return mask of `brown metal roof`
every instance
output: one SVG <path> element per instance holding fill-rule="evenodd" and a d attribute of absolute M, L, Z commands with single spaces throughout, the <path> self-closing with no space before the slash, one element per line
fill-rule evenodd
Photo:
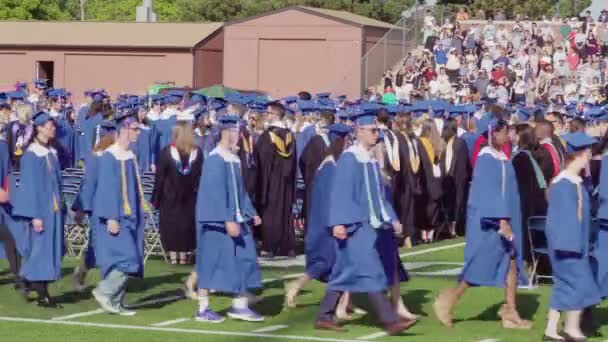
<path fill-rule="evenodd" d="M 283 8 L 273 11 L 265 12 L 260 14 L 229 22 L 225 25 L 233 25 L 262 17 L 279 13 L 290 10 L 298 10 L 309 14 L 322 16 L 326 18 L 334 20 L 351 25 L 362 27 L 373 27 L 389 29 L 400 29 L 397 26 L 384 22 L 345 11 L 333 10 L 295 5 Z"/>
<path fill-rule="evenodd" d="M 355 14 L 350 12 L 310 7 L 300 6 L 296 6 L 311 11 L 328 16 L 336 18 L 362 26 L 375 27 L 391 29 L 392 28 L 398 28 L 391 24 L 367 17 Z"/>
<path fill-rule="evenodd" d="M 77 21 L 67 22 L 32 21 L 0 21 L 0 32 L 4 32 L 0 37 L 0 46 L 76 46 L 160 48 L 192 48 L 199 43 L 204 40 L 223 27 L 223 23 L 150 23 L 128 22 L 81 22 Z"/>

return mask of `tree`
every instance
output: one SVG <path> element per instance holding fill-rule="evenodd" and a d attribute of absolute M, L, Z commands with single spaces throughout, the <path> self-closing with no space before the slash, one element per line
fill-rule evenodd
<path fill-rule="evenodd" d="M 572 9 L 573 1 L 571 0 L 559 0 L 559 4 L 560 14 L 561 18 L 567 18 L 578 15 L 584 10 L 592 4 L 592 0 L 578 0 L 574 1 L 575 6 L 574 10 Z"/>
<path fill-rule="evenodd" d="M 136 14 L 136 7 L 141 5 L 141 0 L 86 0 L 86 20 L 111 21 L 134 21 Z M 159 21 L 177 21 L 182 20 L 182 16 L 176 4 L 175 0 L 156 0 L 154 3 L 154 11 L 157 13 Z"/>
<path fill-rule="evenodd" d="M 4 20 L 69 20 L 73 18 L 60 6 L 61 3 L 65 3 L 65 1 L 48 0 L 0 0 L 0 18 Z"/>

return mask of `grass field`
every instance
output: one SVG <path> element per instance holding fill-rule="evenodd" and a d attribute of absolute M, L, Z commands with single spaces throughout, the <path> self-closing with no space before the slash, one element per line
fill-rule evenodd
<path fill-rule="evenodd" d="M 348 333 L 337 333 L 313 330 L 312 325 L 324 288 L 323 284 L 313 283 L 298 296 L 298 308 L 288 310 L 283 307 L 284 279 L 304 271 L 302 266 L 278 267 L 265 267 L 263 271 L 265 282 L 263 301 L 254 308 L 266 316 L 264 323 L 248 323 L 229 320 L 222 324 L 214 325 L 199 323 L 193 320 L 198 303 L 180 297 L 179 287 L 189 272 L 191 267 L 170 266 L 159 260 L 150 260 L 146 265 L 146 278 L 130 281 L 127 304 L 137 307 L 138 314 L 133 317 L 112 316 L 101 312 L 89 293 L 98 279 L 98 272 L 91 272 L 86 282 L 91 286 L 83 295 L 72 291 L 70 275 L 78 260 L 70 257 L 64 260 L 64 278 L 52 285 L 51 292 L 64 305 L 63 309 L 41 309 L 33 303 L 26 303 L 15 293 L 9 274 L 0 275 L 0 341 L 43 341 L 47 342 L 72 341 L 94 342 L 117 341 L 141 342 L 196 341 L 327 341 L 458 341 L 540 341 L 543 332 L 550 288 L 545 286 L 532 290 L 520 290 L 519 300 L 523 317 L 536 321 L 533 331 L 502 330 L 495 314 L 502 302 L 503 290 L 480 288 L 467 292 L 455 311 L 455 328 L 443 328 L 434 317 L 430 306 L 439 289 L 456 284 L 454 276 L 441 273 L 456 274 L 463 259 L 463 244 L 461 240 L 452 240 L 402 251 L 403 260 L 414 268 L 411 281 L 401 286 L 405 301 L 412 311 L 422 316 L 419 323 L 402 336 L 389 337 L 382 334 L 382 330 L 376 327 L 369 314 L 347 323 Z M 211 306 L 222 314 L 229 308 L 231 299 L 226 297 L 212 297 Z M 608 321 L 608 308 L 604 307 L 596 310 L 600 322 Z M 356 303 L 367 309 L 365 297 L 356 297 Z M 0 270 L 6 269 L 6 263 L 0 260 Z M 608 328 L 600 330 L 608 339 Z"/>

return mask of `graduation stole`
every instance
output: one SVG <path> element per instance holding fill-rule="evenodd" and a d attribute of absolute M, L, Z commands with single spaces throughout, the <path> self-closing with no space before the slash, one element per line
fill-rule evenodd
<path fill-rule="evenodd" d="M 60 210 L 58 196 L 53 191 L 52 196 L 52 200 L 53 212 L 57 212 Z M 45 155 L 45 160 L 47 165 L 47 169 L 49 173 L 49 177 L 53 176 L 52 175 L 52 167 L 50 161 L 48 157 L 49 154 L 47 153 L 46 157 Z"/>
<path fill-rule="evenodd" d="M 420 140 L 423 145 L 424 148 L 427 153 L 432 164 L 435 164 L 435 152 L 433 147 L 429 139 L 425 137 L 421 137 Z"/>
<path fill-rule="evenodd" d="M 126 171 L 126 160 L 121 160 L 121 188 L 123 203 L 123 209 L 126 216 L 132 216 L 132 210 L 128 200 L 127 182 Z M 134 161 L 137 185 L 142 207 L 145 213 L 151 213 L 149 206 L 145 200 L 144 195 L 143 188 L 141 184 L 138 164 L 136 159 L 134 157 L 133 161 Z"/>
<path fill-rule="evenodd" d="M 582 222 L 583 213 L 582 196 L 582 189 L 581 184 L 576 184 L 577 192 L 577 209 L 578 219 L 579 223 Z"/>
<path fill-rule="evenodd" d="M 410 165 L 413 174 L 417 174 L 419 169 L 420 164 L 420 160 L 417 149 L 414 142 L 412 142 L 407 133 L 403 132 L 400 132 L 404 137 L 406 141 L 408 148 L 408 152 Z"/>
<path fill-rule="evenodd" d="M 253 142 L 251 134 L 250 134 L 248 138 L 245 138 L 244 134 L 241 131 L 240 136 L 243 146 L 243 148 L 246 154 L 250 154 L 253 153 Z"/>
<path fill-rule="evenodd" d="M 445 151 L 445 174 L 449 174 L 453 157 L 453 143 L 456 137 L 452 137 L 448 142 Z"/>
<path fill-rule="evenodd" d="M 560 171 L 560 166 L 561 164 L 559 156 L 557 150 L 553 145 L 552 143 L 548 142 L 540 144 L 542 145 L 549 153 L 551 157 L 553 166 L 553 175 L 554 177 L 558 175 Z"/>
<path fill-rule="evenodd" d="M 399 172 L 401 167 L 400 165 L 399 150 L 399 146 L 398 141 L 395 136 L 393 132 L 387 129 L 384 134 L 383 141 L 385 146 L 389 161 L 394 171 Z M 393 145 L 388 137 L 389 133 L 393 137 L 394 143 Z"/>
<path fill-rule="evenodd" d="M 546 181 L 542 172 L 537 162 L 533 157 L 529 151 L 525 150 L 519 150 L 516 155 L 521 153 L 525 153 L 529 158 L 534 170 L 535 174 L 540 189 L 546 189 L 547 186 Z"/>
<path fill-rule="evenodd" d="M 279 136 L 271 131 L 268 131 L 271 141 L 275 146 L 278 154 L 285 158 L 289 158 L 292 154 L 293 151 L 292 148 L 293 137 L 291 132 L 286 133 L 285 141 Z"/>
<path fill-rule="evenodd" d="M 182 165 L 182 161 L 179 152 L 174 144 L 172 144 L 170 150 L 171 156 L 175 163 L 179 173 L 183 175 L 187 175 L 190 174 L 192 165 L 194 161 L 197 157 L 197 150 L 195 149 L 190 152 L 187 165 Z"/>

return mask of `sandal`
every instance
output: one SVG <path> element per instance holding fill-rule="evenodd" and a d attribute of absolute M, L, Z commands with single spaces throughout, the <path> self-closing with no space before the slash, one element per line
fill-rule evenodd
<path fill-rule="evenodd" d="M 515 329 L 530 330 L 532 327 L 532 322 L 528 320 L 522 319 L 516 311 L 507 309 L 506 305 L 502 305 L 498 312 L 498 316 L 502 319 L 502 327 L 506 329 Z"/>

